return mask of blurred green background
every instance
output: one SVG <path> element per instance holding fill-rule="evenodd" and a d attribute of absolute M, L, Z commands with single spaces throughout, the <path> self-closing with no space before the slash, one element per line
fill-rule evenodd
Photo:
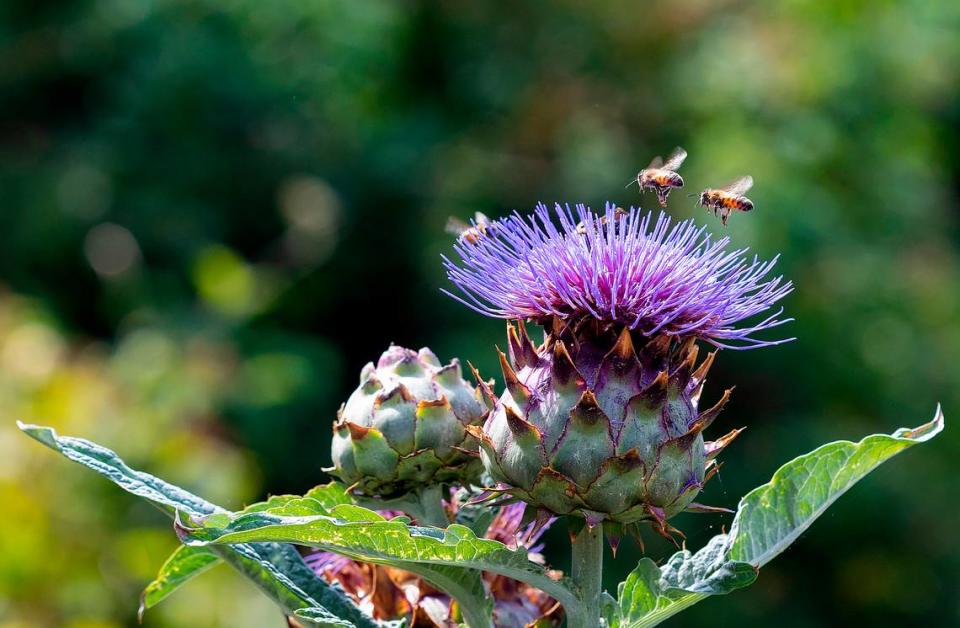
<path fill-rule="evenodd" d="M 786 302 L 798 341 L 787 346 L 719 356 L 705 400 L 736 383 L 738 391 L 712 433 L 749 425 L 703 500 L 729 507 L 785 461 L 824 442 L 920 424 L 943 402 L 949 423 L 960 411 L 960 144 L 960 3 L 947 0 L 746 3 L 709 1 L 505 3 L 338 0 L 63 0 L 55 4 L 11 0 L 0 4 L 0 607 L 0 626 L 95 628 L 134 625 L 138 593 L 176 544 L 166 518 L 17 433 L 13 420 L 44 423 L 109 445 L 137 465 L 233 508 L 271 493 L 301 491 L 325 479 L 330 423 L 363 365 L 392 341 L 474 361 L 486 375 L 497 373 L 493 345 L 503 341 L 503 323 L 483 319 L 438 292 L 446 283 L 438 257 L 450 248 L 446 217 L 529 209 L 538 201 L 638 203 L 636 190 L 622 187 L 653 156 L 680 144 L 691 153 L 682 171 L 691 192 L 747 172 L 755 177 L 755 213 L 734 216 L 726 234 L 765 257 L 782 253 L 780 268 L 798 287 Z M 956 485 L 960 432 L 949 428 L 944 436 L 891 462 L 846 496 L 748 590 L 705 602 L 672 621 L 677 626 L 960 625 L 960 518 Z M 217 568 L 147 615 L 146 626 L 280 626 L 280 614 L 227 568 Z M 702 515 L 679 520 L 694 549 L 730 519 Z M 681 193 L 675 193 L 669 212 L 722 228 Z M 638 558 L 634 549 L 608 563 L 608 587 L 614 587 Z M 672 549 L 652 538 L 647 551 L 661 559 Z M 565 547 L 565 531 L 556 529 L 551 540 Z"/>

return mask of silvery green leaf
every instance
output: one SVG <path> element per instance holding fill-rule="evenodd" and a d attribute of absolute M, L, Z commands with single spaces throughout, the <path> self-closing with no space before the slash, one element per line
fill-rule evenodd
<path fill-rule="evenodd" d="M 787 548 L 838 498 L 857 482 L 882 463 L 911 446 L 928 441 L 943 430 L 944 419 L 939 406 L 933 421 L 914 429 L 901 429 L 890 435 L 871 435 L 857 443 L 842 441 L 827 444 L 782 466 L 768 483 L 753 490 L 741 500 L 730 533 L 716 536 L 702 549 L 692 554 L 688 551 L 678 552 L 659 568 L 649 559 L 642 560 L 619 588 L 619 627 L 624 628 L 647 628 L 658 624 L 675 614 L 711 595 L 723 594 L 752 583 L 759 569 Z"/>
<path fill-rule="evenodd" d="M 358 628 L 375 628 L 378 624 L 366 615 L 337 587 L 332 586 L 316 576 L 292 545 L 273 543 L 252 543 L 209 548 L 215 555 L 250 579 L 286 612 L 291 614 L 299 608 L 322 608 Z M 131 468 L 113 451 L 84 439 L 58 436 L 52 428 L 18 423 L 23 432 L 71 460 L 99 473 L 125 490 L 142 498 L 172 517 L 179 511 L 193 516 L 226 516 L 228 511 L 185 490 L 146 473 Z M 175 554 L 164 566 L 174 569 L 165 575 L 164 568 L 152 586 L 162 579 L 162 583 L 144 593 L 156 603 L 202 570 L 213 566 L 213 562 L 190 549 L 179 556 Z M 251 508 L 266 508 L 295 501 L 300 498 L 282 496 Z M 339 499 L 321 491 L 318 495 L 321 499 Z M 175 557 L 178 562 L 169 565 Z"/>
<path fill-rule="evenodd" d="M 452 524 L 445 530 L 435 528 L 411 526 L 396 520 L 387 520 L 375 512 L 355 505 L 339 504 L 331 508 L 305 497 L 262 512 L 223 516 L 197 517 L 180 523 L 181 538 L 188 545 L 226 544 L 270 541 L 295 543 L 341 554 L 358 560 L 400 568 L 419 575 L 457 600 L 470 626 L 489 625 L 490 601 L 484 590 L 478 571 L 485 570 L 523 581 L 548 593 L 569 609 L 579 610 L 580 603 L 567 582 L 554 580 L 541 565 L 531 562 L 523 548 L 514 550 L 497 541 L 478 537 L 472 530 L 462 525 Z"/>

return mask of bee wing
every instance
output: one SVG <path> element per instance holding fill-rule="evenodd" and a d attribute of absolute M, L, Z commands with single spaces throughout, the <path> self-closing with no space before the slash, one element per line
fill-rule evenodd
<path fill-rule="evenodd" d="M 653 158 L 653 159 L 647 167 L 647 169 L 660 169 L 663 165 L 663 157 L 659 155 Z"/>
<path fill-rule="evenodd" d="M 678 146 L 671 152 L 662 168 L 666 170 L 675 171 L 680 167 L 687 156 L 687 152 L 683 148 Z"/>
<path fill-rule="evenodd" d="M 445 231 L 450 234 L 458 236 L 471 229 L 471 225 L 470 225 L 464 221 L 452 216 L 450 216 L 447 221 L 445 228 Z"/>
<path fill-rule="evenodd" d="M 749 174 L 738 178 L 721 188 L 723 191 L 733 195 L 742 195 L 753 186 L 753 178 Z"/>
<path fill-rule="evenodd" d="M 486 225 L 491 222 L 489 218 L 483 213 L 478 211 L 479 212 L 475 212 L 474 220 L 477 225 Z"/>

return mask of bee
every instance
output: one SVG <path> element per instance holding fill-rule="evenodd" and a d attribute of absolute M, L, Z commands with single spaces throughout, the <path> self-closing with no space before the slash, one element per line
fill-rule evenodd
<path fill-rule="evenodd" d="M 488 232 L 492 225 L 490 219 L 484 214 L 476 211 L 472 225 L 453 216 L 449 217 L 445 228 L 446 232 L 458 237 L 459 242 L 474 245 Z"/>
<path fill-rule="evenodd" d="M 699 195 L 699 205 L 713 210 L 715 215 L 719 215 L 723 225 L 726 225 L 730 215 L 734 210 L 745 212 L 751 211 L 754 207 L 753 202 L 743 194 L 753 186 L 753 178 L 748 175 L 739 178 L 719 189 L 708 188 Z"/>
<path fill-rule="evenodd" d="M 648 188 L 655 192 L 661 206 L 666 207 L 667 197 L 673 188 L 681 188 L 684 184 L 682 177 L 676 171 L 687 157 L 687 153 L 682 147 L 677 147 L 668 157 L 665 163 L 661 156 L 656 156 L 647 167 L 638 173 L 635 180 L 641 191 Z"/>
<path fill-rule="evenodd" d="M 613 220 L 617 223 L 630 213 L 620 207 L 616 207 L 613 211 Z M 595 220 L 598 230 L 608 223 L 608 219 L 607 214 L 599 217 Z M 587 235 L 587 228 L 585 222 L 580 222 L 576 227 L 576 232 L 581 235 Z"/>

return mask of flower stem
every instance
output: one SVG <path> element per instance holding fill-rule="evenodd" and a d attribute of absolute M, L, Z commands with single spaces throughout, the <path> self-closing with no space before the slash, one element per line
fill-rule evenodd
<path fill-rule="evenodd" d="M 572 545 L 571 574 L 572 580 L 578 587 L 584 613 L 583 617 L 568 617 L 568 628 L 594 628 L 599 625 L 600 615 L 600 599 L 602 583 L 603 545 L 604 541 L 602 527 L 598 525 L 592 527 L 585 525 L 575 538 Z"/>
<path fill-rule="evenodd" d="M 418 519 L 419 525 L 431 526 L 441 528 L 445 528 L 449 526 L 450 522 L 443 504 L 443 491 L 442 486 L 438 484 L 425 487 L 418 492 L 418 497 L 422 514 L 422 520 Z"/>

